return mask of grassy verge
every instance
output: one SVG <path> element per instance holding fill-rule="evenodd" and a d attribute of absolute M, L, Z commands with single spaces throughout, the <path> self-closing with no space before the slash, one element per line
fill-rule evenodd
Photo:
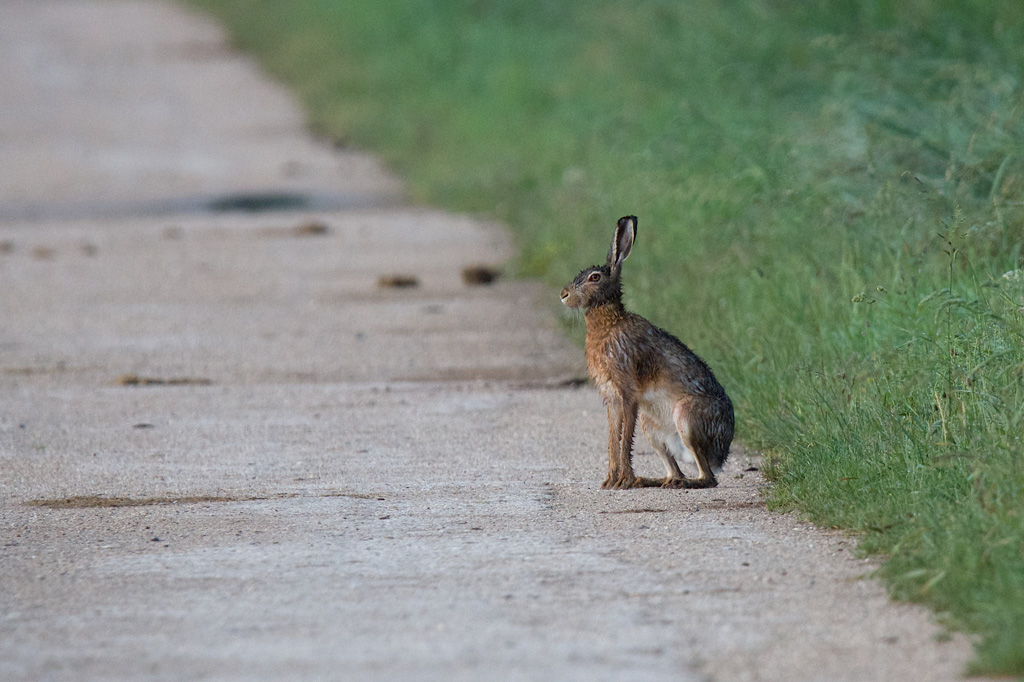
<path fill-rule="evenodd" d="M 953 626 L 979 635 L 974 672 L 1024 674 L 1024 371 L 1024 16 L 1019 0 L 895 0 L 692 2 L 657 0 L 444 0 L 397 3 L 369 0 L 191 0 L 225 19 L 237 41 L 301 94 L 320 132 L 376 150 L 407 177 L 420 197 L 436 204 L 498 216 L 518 232 L 522 272 L 559 285 L 604 253 L 615 218 L 628 212 L 640 215 L 639 241 L 626 273 L 627 303 L 677 333 L 710 361 L 738 403 L 741 439 L 772 452 L 773 504 L 796 508 L 818 523 L 860 531 L 864 549 L 887 556 L 883 574 L 896 597 L 930 603 Z"/>

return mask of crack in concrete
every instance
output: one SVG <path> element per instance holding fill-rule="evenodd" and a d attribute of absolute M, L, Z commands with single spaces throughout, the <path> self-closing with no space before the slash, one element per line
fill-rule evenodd
<path fill-rule="evenodd" d="M 304 192 L 276 190 L 271 189 L 208 195 L 184 196 L 132 201 L 102 199 L 64 202 L 60 201 L 23 203 L 9 202 L 0 204 L 0 223 L 39 223 L 60 221 L 111 220 L 198 215 L 277 213 L 301 211 L 338 211 L 392 208 L 403 204 L 402 198 L 395 194 Z"/>

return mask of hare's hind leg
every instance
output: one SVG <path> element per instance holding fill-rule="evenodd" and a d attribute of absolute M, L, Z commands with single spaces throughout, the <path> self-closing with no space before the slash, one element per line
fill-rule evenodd
<path fill-rule="evenodd" d="M 666 487 L 689 488 L 707 488 L 716 487 L 718 483 L 714 474 L 707 452 L 705 440 L 698 431 L 699 425 L 691 423 L 693 398 L 688 397 L 680 400 L 676 405 L 673 411 L 673 416 L 676 428 L 683 444 L 693 456 L 699 470 L 698 478 L 688 478 L 682 477 L 666 482 Z"/>
<path fill-rule="evenodd" d="M 662 486 L 671 487 L 673 482 L 684 480 L 685 478 L 679 466 L 668 445 L 666 438 L 672 438 L 676 436 L 674 427 L 667 433 L 664 425 L 659 423 L 647 414 L 641 413 L 638 421 L 644 435 L 661 458 L 666 469 L 666 479 L 660 479 L 642 478 L 646 487 Z"/>

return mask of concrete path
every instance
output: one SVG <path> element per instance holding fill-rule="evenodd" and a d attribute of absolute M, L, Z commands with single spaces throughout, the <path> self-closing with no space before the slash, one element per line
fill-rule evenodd
<path fill-rule="evenodd" d="M 888 603 L 849 539 L 764 511 L 755 460 L 737 452 L 718 490 L 600 492 L 604 468 L 605 415 L 595 389 L 562 385 L 582 372 L 581 351 L 561 338 L 543 291 L 522 281 L 468 287 L 459 277 L 464 265 L 503 263 L 511 251 L 499 230 L 462 217 L 401 205 L 401 186 L 366 157 L 311 140 L 293 101 L 231 49 L 212 23 L 165 2 L 2 1 L 0 8 L 0 680 L 75 680 L 948 680 L 957 679 L 970 653 L 962 637 L 941 643 L 926 611 Z M 416 288 L 380 287 L 380 277 L 415 277 Z M 637 462 L 652 473 L 660 466 L 644 443 Z"/>

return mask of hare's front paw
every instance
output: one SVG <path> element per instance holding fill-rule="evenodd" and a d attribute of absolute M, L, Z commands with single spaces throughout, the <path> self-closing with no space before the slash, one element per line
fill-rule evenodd
<path fill-rule="evenodd" d="M 612 483 L 611 488 L 619 490 L 635 488 L 641 486 L 641 481 L 635 477 L 635 476 L 631 471 L 620 476 Z"/>
<path fill-rule="evenodd" d="M 610 470 L 608 475 L 601 485 L 601 489 L 618 489 L 622 488 L 620 483 L 624 476 L 623 472 L 616 467 L 616 468 Z"/>

